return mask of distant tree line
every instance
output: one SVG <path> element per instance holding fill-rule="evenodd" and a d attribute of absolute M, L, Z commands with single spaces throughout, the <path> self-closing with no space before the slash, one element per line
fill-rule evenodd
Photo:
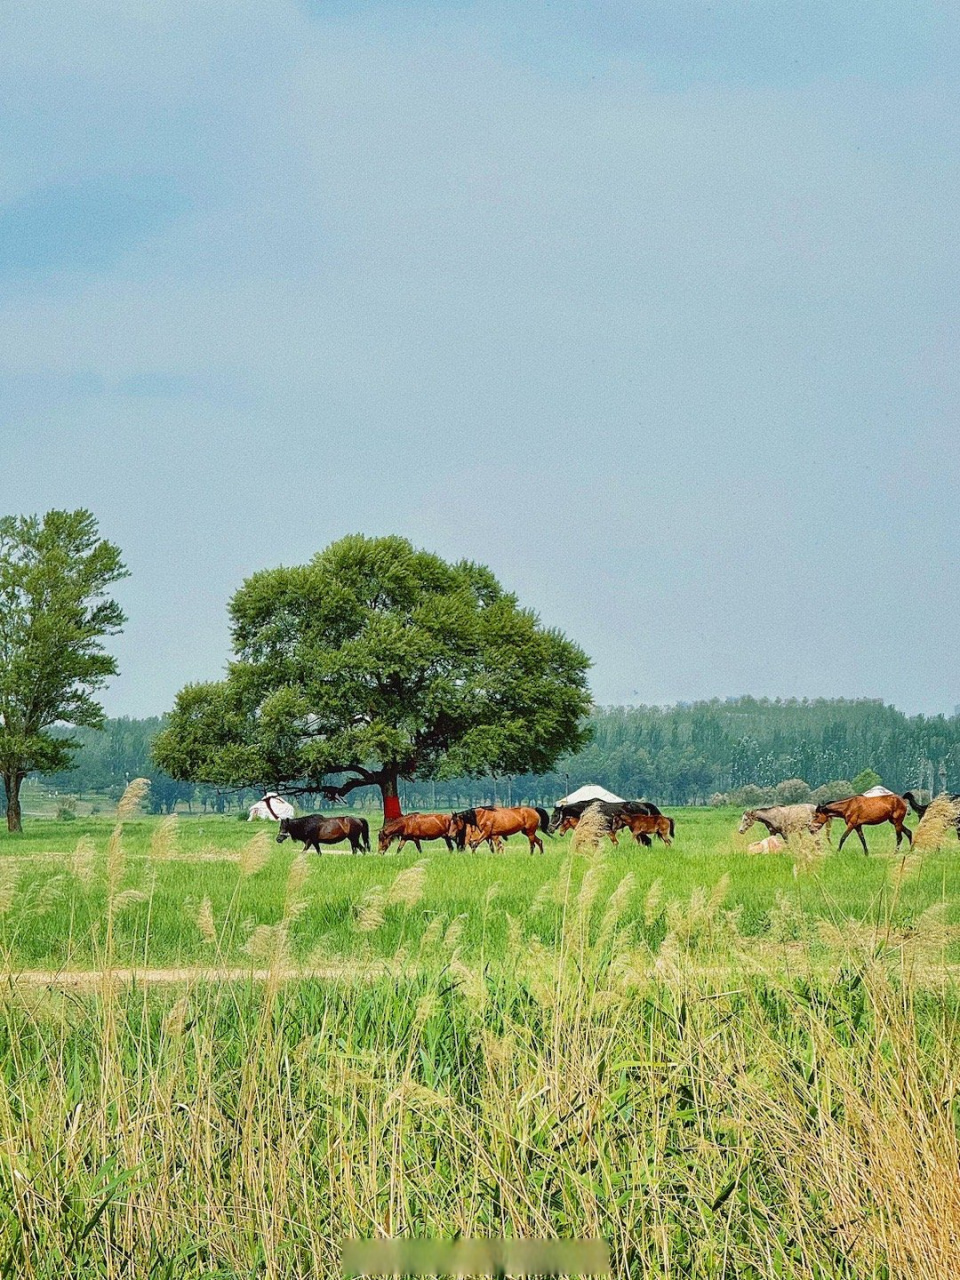
<path fill-rule="evenodd" d="M 871 780 L 870 769 L 890 789 L 960 790 L 960 717 L 910 717 L 878 700 L 770 700 L 745 697 L 669 707 L 599 708 L 591 715 L 592 741 L 578 753 L 561 759 L 553 773 L 403 782 L 400 795 L 405 809 L 446 809 L 487 801 L 549 803 L 584 783 L 598 783 L 627 798 L 646 796 L 669 805 L 709 803 L 723 797 L 746 805 L 807 796 L 804 786 L 819 797 Z M 152 763 L 149 747 L 165 721 L 158 718 L 108 720 L 103 730 L 81 729 L 72 734 L 81 744 L 75 769 L 46 776 L 46 786 L 74 794 L 118 796 L 130 777 L 145 776 L 151 779 L 150 805 L 154 812 L 169 812 L 177 805 L 222 812 L 247 806 L 257 795 L 252 789 L 239 792 L 176 782 Z M 351 804 L 378 806 L 379 796 L 370 788 L 351 795 Z M 303 807 L 321 807 L 325 802 L 304 797 Z"/>

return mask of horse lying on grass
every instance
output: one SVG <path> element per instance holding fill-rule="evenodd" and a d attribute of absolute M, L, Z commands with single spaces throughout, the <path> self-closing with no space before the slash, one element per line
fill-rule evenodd
<path fill-rule="evenodd" d="M 281 843 L 289 838 L 302 843 L 306 852 L 312 846 L 320 854 L 320 843 L 333 844 L 345 839 L 349 841 L 353 853 L 370 851 L 369 827 L 366 819 L 349 816 L 331 817 L 321 814 L 312 814 L 297 818 L 285 818 L 281 820 L 277 842 Z"/>

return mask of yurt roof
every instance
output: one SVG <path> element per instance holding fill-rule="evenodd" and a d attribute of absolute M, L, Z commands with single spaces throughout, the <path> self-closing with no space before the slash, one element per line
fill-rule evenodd
<path fill-rule="evenodd" d="M 883 786 L 876 786 L 862 793 L 864 797 L 872 797 L 896 794 Z"/>
<path fill-rule="evenodd" d="M 568 805 L 593 800 L 598 800 L 617 803 L 623 802 L 623 798 L 597 785 L 584 785 L 565 797 L 557 801 L 557 805 Z"/>

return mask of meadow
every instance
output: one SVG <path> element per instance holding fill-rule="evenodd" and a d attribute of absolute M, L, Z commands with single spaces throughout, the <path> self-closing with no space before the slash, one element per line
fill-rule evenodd
<path fill-rule="evenodd" d="M 338 1274 L 338 1241 L 346 1236 L 604 1236 L 620 1276 L 882 1280 L 960 1274 L 960 1003 L 956 1000 L 958 842 L 951 831 L 898 858 L 890 828 L 870 832 L 871 857 L 802 840 L 783 854 L 748 855 L 735 810 L 679 810 L 673 847 L 548 840 L 542 857 L 514 839 L 502 854 L 427 853 L 305 856 L 254 825 L 221 818 L 35 821 L 22 836 L 0 838 L 0 938 L 6 978 L 0 1009 L 0 1274 L 40 1276 L 288 1277 Z"/>

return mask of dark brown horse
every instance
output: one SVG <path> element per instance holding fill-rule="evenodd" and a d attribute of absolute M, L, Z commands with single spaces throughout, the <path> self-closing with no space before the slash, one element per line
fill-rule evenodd
<path fill-rule="evenodd" d="M 485 840 L 491 843 L 498 837 L 506 838 L 522 831 L 530 843 L 531 855 L 537 847 L 542 853 L 544 845 L 537 835 L 538 828 L 548 832 L 550 818 L 545 809 L 522 806 L 514 808 L 491 808 L 477 807 L 452 814 L 450 832 L 457 841 L 458 848 L 463 849 L 468 840 L 474 850 Z M 476 829 L 476 838 L 468 831 L 471 827 Z"/>
<path fill-rule="evenodd" d="M 418 853 L 422 852 L 421 840 L 444 839 L 448 850 L 453 851 L 453 841 L 450 831 L 450 815 L 438 813 L 411 813 L 386 821 L 380 831 L 378 841 L 379 852 L 384 854 L 394 840 L 399 839 L 398 853 L 407 841 L 415 843 Z"/>
<path fill-rule="evenodd" d="M 674 819 L 662 814 L 646 814 L 622 811 L 613 820 L 611 828 L 611 839 L 617 830 L 626 829 L 632 832 L 637 842 L 650 846 L 651 842 L 650 837 L 654 835 L 667 845 L 672 843 L 675 831 Z"/>
<path fill-rule="evenodd" d="M 331 817 L 321 814 L 313 814 L 297 818 L 281 819 L 277 842 L 281 843 L 289 838 L 303 843 L 305 851 L 312 847 L 320 854 L 319 843 L 332 844 L 345 839 L 350 842 L 352 853 L 370 852 L 369 828 L 366 820 L 349 816 Z"/>
<path fill-rule="evenodd" d="M 863 796 L 858 795 L 817 806 L 811 825 L 811 830 L 818 830 L 834 818 L 842 819 L 847 825 L 838 845 L 839 851 L 851 832 L 856 831 L 866 856 L 868 850 L 862 827 L 866 825 L 877 825 L 889 822 L 894 826 L 897 836 L 896 843 L 898 850 L 904 834 L 912 845 L 912 834 L 904 824 L 908 805 L 899 795 Z"/>

